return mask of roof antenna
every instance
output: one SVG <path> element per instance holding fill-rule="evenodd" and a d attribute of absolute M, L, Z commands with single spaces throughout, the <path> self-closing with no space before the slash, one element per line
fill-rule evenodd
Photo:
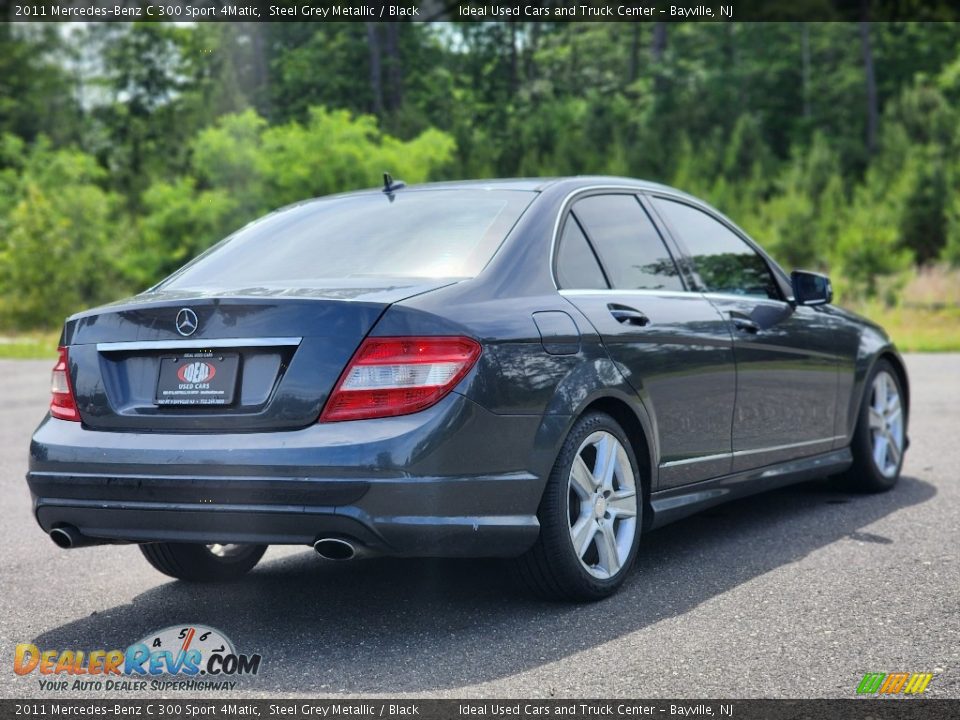
<path fill-rule="evenodd" d="M 383 172 L 383 179 L 384 185 L 383 192 L 389 196 L 391 201 L 393 200 L 393 193 L 397 190 L 404 188 L 407 184 L 401 180 L 394 181 L 392 177 L 388 172 Z"/>

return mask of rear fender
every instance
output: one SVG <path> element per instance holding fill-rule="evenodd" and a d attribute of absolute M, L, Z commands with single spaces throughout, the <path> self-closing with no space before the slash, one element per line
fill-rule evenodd
<path fill-rule="evenodd" d="M 612 360 L 597 346 L 598 352 L 590 353 L 589 347 L 584 350 L 591 355 L 560 381 L 544 413 L 543 419 L 537 433 L 535 448 L 537 466 L 545 471 L 540 476 L 546 480 L 565 440 L 576 421 L 586 413 L 596 410 L 615 415 L 622 425 L 633 425 L 624 428 L 632 444 L 645 479 L 649 481 L 648 491 L 655 490 L 659 481 L 657 472 L 659 453 L 655 417 L 630 385 Z"/>

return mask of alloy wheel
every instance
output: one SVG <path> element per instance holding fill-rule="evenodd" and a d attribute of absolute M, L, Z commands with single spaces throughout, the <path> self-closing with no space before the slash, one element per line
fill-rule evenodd
<path fill-rule="evenodd" d="M 580 446 L 570 472 L 568 484 L 568 502 L 570 535 L 574 550 L 584 568 L 596 578 L 608 579 L 616 575 L 628 560 L 637 530 L 637 510 L 638 506 L 636 480 L 626 450 L 614 435 L 605 431 L 597 431 L 588 436 Z"/>
<path fill-rule="evenodd" d="M 877 469 L 884 477 L 891 478 L 897 474 L 903 452 L 904 438 L 904 429 L 902 405 L 896 382 L 889 372 L 884 370 L 877 374 L 872 384 L 869 411 L 869 426 L 871 439 L 872 459 Z"/>

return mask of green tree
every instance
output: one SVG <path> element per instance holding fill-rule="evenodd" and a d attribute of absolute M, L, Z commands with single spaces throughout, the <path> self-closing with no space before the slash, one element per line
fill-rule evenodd
<path fill-rule="evenodd" d="M 125 252 L 128 232 L 119 210 L 120 198 L 100 188 L 104 173 L 91 156 L 74 150 L 52 150 L 42 137 L 22 161 L 22 169 L 16 181 L 16 199 L 5 218 L 0 243 L 0 324 L 15 328 L 48 327 L 77 309 L 112 299 L 128 288 L 119 265 Z"/>
<path fill-rule="evenodd" d="M 347 189 L 380 185 L 384 170 L 411 183 L 425 181 L 452 159 L 455 144 L 448 135 L 431 129 L 406 142 L 382 132 L 373 116 L 353 116 L 348 111 L 311 108 L 308 123 L 291 122 L 272 127 L 252 110 L 222 117 L 216 125 L 200 132 L 191 144 L 191 173 L 172 181 L 156 181 L 142 197 L 146 210 L 139 225 L 141 237 L 126 270 L 141 286 L 152 283 L 233 230 L 267 212 L 290 203 Z"/>
<path fill-rule="evenodd" d="M 80 105 L 72 93 L 73 77 L 64 66 L 74 53 L 67 41 L 54 25 L 39 23 L 0 23 L 0 134 L 10 133 L 31 142 L 42 133 L 61 145 L 78 141 L 81 137 L 83 120 Z"/>

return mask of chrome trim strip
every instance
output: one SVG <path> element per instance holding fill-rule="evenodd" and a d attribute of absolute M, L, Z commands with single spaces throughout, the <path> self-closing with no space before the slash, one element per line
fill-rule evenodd
<path fill-rule="evenodd" d="M 720 453 L 711 455 L 680 460 L 672 461 L 665 463 L 660 466 L 662 468 L 667 468 L 697 463 L 733 458 L 733 453 Z"/>
<path fill-rule="evenodd" d="M 832 437 L 819 439 L 775 446 L 746 450 L 736 451 L 733 453 L 734 457 L 738 457 L 755 454 L 785 450 L 819 444 L 832 443 L 838 440 L 844 440 L 847 436 L 834 436 Z"/>
<path fill-rule="evenodd" d="M 213 349 L 228 348 L 292 346 L 297 346 L 302 342 L 302 337 L 260 337 L 256 338 L 193 339 L 187 340 L 139 341 L 97 343 L 97 352 L 108 352 L 154 350 Z"/>
<path fill-rule="evenodd" d="M 682 298 L 690 298 L 703 299 L 703 294 L 696 291 L 686 291 L 643 289 L 627 289 L 623 290 L 611 289 L 561 289 L 557 291 L 561 296 L 568 297 L 566 296 L 578 297 L 595 295 L 612 296 L 619 296 L 623 295 L 634 296 L 656 296 Z"/>
<path fill-rule="evenodd" d="M 832 437 L 776 446 L 737 451 L 730 453 L 722 453 L 699 457 L 667 462 L 659 467 L 666 468 L 702 462 L 714 461 L 733 457 L 733 458 L 769 452 L 773 452 L 819 444 L 832 443 L 838 440 L 845 440 L 846 436 L 841 435 Z"/>
<path fill-rule="evenodd" d="M 786 305 L 792 304 L 784 300 L 764 296 L 716 292 L 704 292 L 703 295 L 708 299 L 714 298 L 720 300 L 747 302 L 756 303 L 762 303 L 780 308 Z"/>

